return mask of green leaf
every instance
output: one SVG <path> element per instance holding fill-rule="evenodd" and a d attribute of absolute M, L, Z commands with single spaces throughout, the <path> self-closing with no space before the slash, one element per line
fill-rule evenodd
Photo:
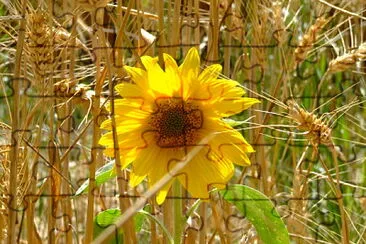
<path fill-rule="evenodd" d="M 283 244 L 290 243 L 288 232 L 285 225 L 270 199 L 268 198 L 260 192 L 254 189 L 244 185 L 230 185 L 227 189 L 221 190 L 219 192 L 225 200 L 235 205 L 238 209 L 254 226 L 263 243 L 274 244 Z"/>
<path fill-rule="evenodd" d="M 121 213 L 120 209 L 114 208 L 110 209 L 108 209 L 97 214 L 95 218 L 94 219 L 94 239 L 108 227 L 114 224 L 121 215 Z M 142 228 L 143 224 L 146 219 L 148 212 L 144 211 L 145 210 L 141 210 L 135 214 L 134 217 L 135 230 L 136 232 L 140 232 Z M 121 229 L 115 236 L 112 241 L 111 243 L 123 243 L 123 233 Z"/>
<path fill-rule="evenodd" d="M 143 214 L 139 213 L 137 213 L 134 217 L 135 230 L 136 232 L 140 232 L 142 228 L 144 222 L 146 218 Z"/>
<path fill-rule="evenodd" d="M 108 209 L 99 213 L 98 214 L 94 219 L 94 239 L 99 235 L 109 226 L 113 224 L 120 217 L 121 213 L 122 212 L 118 209 Z M 110 243 L 117 244 L 123 243 L 123 233 L 122 231 L 118 231 Z"/>
<path fill-rule="evenodd" d="M 100 168 L 96 171 L 95 179 L 96 181 L 96 186 L 99 186 L 108 181 L 116 177 L 116 173 L 114 169 L 115 161 L 113 160 L 111 161 Z M 83 183 L 76 192 L 74 196 L 78 196 L 88 191 L 89 183 L 89 179 L 84 182 Z"/>

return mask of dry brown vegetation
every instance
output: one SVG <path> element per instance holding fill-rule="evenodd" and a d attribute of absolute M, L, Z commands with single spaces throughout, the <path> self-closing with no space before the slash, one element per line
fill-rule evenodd
<path fill-rule="evenodd" d="M 143 208 L 149 215 L 136 230 L 135 223 L 139 197 L 149 191 L 145 182 L 134 189 L 128 188 L 129 169 L 117 172 L 117 177 L 99 186 L 96 181 L 91 180 L 88 192 L 76 197 L 75 192 L 85 180 L 95 178 L 97 169 L 114 161 L 104 156 L 98 141 L 101 135 L 100 125 L 109 115 L 104 105 L 115 97 L 114 86 L 120 82 L 131 82 L 122 65 L 141 66 L 140 56 L 147 55 L 162 57 L 163 53 L 168 53 L 180 63 L 191 46 L 199 48 L 203 66 L 219 62 L 223 67 L 223 75 L 241 83 L 251 97 L 258 97 L 263 102 L 247 112 L 234 116 L 236 127 L 255 148 L 256 153 L 251 155 L 252 165 L 246 168 L 238 167 L 231 183 L 245 184 L 260 191 L 273 201 L 288 229 L 291 240 L 297 243 L 366 243 L 366 163 L 366 111 L 365 107 L 366 87 L 366 7 L 363 1 L 323 0 L 309 1 L 230 0 L 154 1 L 99 1 L 95 0 L 61 1 L 32 1 L 17 0 L 0 2 L 0 36 L 1 40 L 0 91 L 0 240 L 10 243 L 20 242 L 35 243 L 90 243 L 96 231 L 93 221 L 98 212 L 111 208 L 130 209 L 135 218 L 126 219 L 123 225 L 125 243 L 164 243 L 169 241 L 169 233 L 177 236 L 173 214 L 174 194 L 160 207 L 151 197 Z M 189 217 L 183 226 L 183 243 L 256 243 L 260 239 L 253 225 L 232 206 L 215 196 L 208 202 L 197 202 L 184 192 L 183 211 Z"/>

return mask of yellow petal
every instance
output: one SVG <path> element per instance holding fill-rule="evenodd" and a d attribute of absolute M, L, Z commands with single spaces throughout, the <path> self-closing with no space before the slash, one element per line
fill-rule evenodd
<path fill-rule="evenodd" d="M 198 77 L 200 66 L 200 58 L 198 52 L 196 48 L 191 48 L 188 52 L 186 57 L 182 64 L 178 68 L 181 79 L 182 84 L 181 89 L 181 96 L 186 100 L 193 94 L 195 93 L 198 83 Z"/>
<path fill-rule="evenodd" d="M 162 149 L 159 153 L 159 157 L 156 157 L 155 164 L 147 170 L 151 170 L 148 174 L 149 184 L 151 186 L 155 185 L 159 180 L 167 174 L 169 174 L 169 169 L 171 162 L 174 159 L 179 159 L 183 158 L 183 151 L 179 151 L 170 149 Z M 156 200 L 159 205 L 163 203 L 168 193 L 174 178 L 173 179 L 169 181 L 166 185 L 162 186 L 161 187 L 157 195 L 156 196 Z"/>
<path fill-rule="evenodd" d="M 140 98 L 144 99 L 144 98 L 146 95 L 146 91 L 145 91 L 140 87 L 137 85 L 129 83 L 123 83 L 116 85 L 115 88 L 120 95 L 124 98 Z"/>
<path fill-rule="evenodd" d="M 210 81 L 214 80 L 218 79 L 217 78 L 220 74 L 222 70 L 222 66 L 218 64 L 213 64 L 204 69 L 200 75 L 199 74 L 198 80 L 199 80 L 201 84 L 203 84 Z"/>
<path fill-rule="evenodd" d="M 135 99 L 137 100 L 127 99 L 115 99 L 113 100 L 115 109 L 124 110 L 131 108 L 132 109 L 138 109 L 141 105 L 143 103 L 139 102 L 141 100 Z M 108 101 L 106 105 L 106 107 L 111 107 L 111 101 Z"/>
<path fill-rule="evenodd" d="M 241 96 L 245 95 L 245 90 L 240 87 L 235 87 L 231 88 L 223 92 L 223 97 L 228 98 L 243 97 Z"/>
<path fill-rule="evenodd" d="M 207 157 L 209 150 L 201 150 L 193 159 L 182 171 L 182 172 L 185 177 L 180 177 L 178 178 L 186 189 L 190 193 L 192 197 L 197 198 L 208 199 L 209 196 L 208 191 L 215 185 L 225 185 L 229 181 L 232 176 L 234 172 L 234 168 L 233 164 L 229 161 L 225 159 L 221 159 L 215 154 L 210 155 L 210 161 Z"/>
<path fill-rule="evenodd" d="M 257 103 L 260 103 L 260 101 L 254 98 L 235 98 L 231 99 L 229 98 L 225 98 L 218 101 L 214 104 L 213 109 L 222 117 L 228 117 L 235 114 L 239 113 L 242 111 L 247 109 L 253 105 Z"/>
<path fill-rule="evenodd" d="M 149 108 L 148 106 L 144 106 L 143 103 L 134 102 L 129 99 L 117 99 L 115 100 L 114 101 L 114 113 L 119 115 L 120 116 L 126 117 L 134 119 L 138 119 L 142 120 L 147 118 L 150 114 Z"/>
<path fill-rule="evenodd" d="M 142 69 L 133 67 L 125 66 L 124 67 L 124 68 L 128 74 L 132 77 L 132 79 L 137 85 L 143 89 L 147 89 L 148 88 L 147 73 Z"/>
<path fill-rule="evenodd" d="M 148 56 L 143 56 L 142 55 L 141 60 L 144 66 L 146 71 L 153 69 L 158 62 L 158 57 L 153 57 L 155 58 Z"/>
<path fill-rule="evenodd" d="M 151 170 L 150 174 L 148 175 L 149 183 L 150 186 L 154 186 L 159 180 L 167 174 L 168 174 L 167 165 L 161 165 L 158 167 L 153 167 Z M 166 185 L 162 185 L 159 191 L 156 196 L 156 201 L 159 205 L 163 203 L 165 200 L 165 199 L 173 181 L 174 180 L 170 180 Z"/>
<path fill-rule="evenodd" d="M 164 186 L 163 186 L 157 194 L 156 197 L 156 201 L 158 205 L 161 205 L 165 200 L 170 188 L 172 184 L 173 180 L 169 182 Z"/>
<path fill-rule="evenodd" d="M 132 187 L 134 187 L 141 183 L 146 177 L 146 175 L 138 175 L 136 174 L 132 171 L 130 174 L 129 185 Z"/>
<path fill-rule="evenodd" d="M 222 69 L 221 65 L 217 64 L 215 64 L 208 67 L 201 73 L 197 79 L 198 80 L 193 80 L 190 87 L 190 92 L 186 94 L 188 94 L 190 99 L 197 100 L 207 101 L 210 100 L 217 98 L 216 95 L 217 92 L 215 92 L 214 85 L 217 77 L 220 73 Z"/>
<path fill-rule="evenodd" d="M 250 165 L 250 161 L 246 153 L 250 153 L 255 152 L 251 145 L 247 142 L 240 132 L 236 131 L 228 125 L 226 125 L 223 121 L 216 119 L 206 119 L 205 121 L 204 128 L 201 129 L 199 133 L 199 137 L 202 138 L 206 135 L 214 132 L 215 136 L 212 140 L 208 142 L 211 151 L 217 154 L 220 158 L 224 158 L 236 164 L 243 165 Z"/>
<path fill-rule="evenodd" d="M 234 129 L 222 122 L 223 124 L 210 125 L 212 129 L 208 129 L 211 130 L 216 131 L 215 137 L 210 144 L 217 145 L 223 145 L 221 144 L 230 145 L 235 145 L 240 146 L 240 147 L 244 152 L 248 152 L 250 153 L 255 152 L 251 145 L 249 144 L 240 132 Z M 216 149 L 219 147 L 215 148 Z"/>
<path fill-rule="evenodd" d="M 164 56 L 165 68 L 165 73 L 167 77 L 167 81 L 169 88 L 172 92 L 172 95 L 177 96 L 181 96 L 181 94 L 179 93 L 181 85 L 181 83 L 178 71 L 178 67 L 176 61 L 169 55 L 164 53 L 163 58 Z"/>
<path fill-rule="evenodd" d="M 143 107 L 144 103 L 144 99 L 140 99 L 142 98 L 138 99 L 114 99 L 114 113 L 116 114 L 120 113 L 124 114 L 125 112 L 126 111 L 135 110 Z M 111 105 L 111 101 L 107 101 L 105 105 L 106 110 L 111 113 L 112 111 Z"/>
<path fill-rule="evenodd" d="M 179 67 L 179 72 L 180 72 L 182 76 L 184 76 L 191 72 L 196 76 L 194 77 L 198 77 L 199 70 L 200 66 L 200 58 L 198 52 L 196 48 L 192 47 L 188 52 L 183 62 Z"/>
<path fill-rule="evenodd" d="M 169 80 L 169 78 L 159 65 L 158 62 L 158 58 L 153 58 L 148 56 L 144 56 L 140 58 L 146 69 L 148 82 L 148 87 L 154 92 L 155 96 L 155 97 L 166 96 L 170 96 L 173 94 L 173 90 L 171 88 L 171 83 Z"/>
<path fill-rule="evenodd" d="M 241 88 L 239 83 L 235 81 L 231 80 L 221 79 L 217 79 L 219 80 L 211 80 L 207 81 L 209 87 L 211 92 L 213 93 L 213 97 L 219 99 L 217 98 L 230 97 L 240 97 L 244 95 L 245 94 L 245 90 Z"/>
<path fill-rule="evenodd" d="M 144 130 L 142 129 L 141 128 L 133 131 L 122 133 L 117 129 L 118 150 L 125 150 L 137 148 L 146 148 L 148 145 L 147 133 L 144 133 Z M 113 149 L 115 148 L 112 131 L 111 131 L 102 135 L 102 136 L 99 141 L 99 144 L 106 147 L 106 148 Z"/>
<path fill-rule="evenodd" d="M 219 150 L 218 154 L 223 158 L 225 158 L 227 159 L 233 163 L 244 166 L 247 166 L 251 164 L 250 160 L 246 154 L 245 151 L 245 146 L 241 145 L 231 144 L 221 144 L 218 150 Z"/>
<path fill-rule="evenodd" d="M 142 126 L 141 121 L 141 120 L 130 119 L 126 119 L 126 117 L 123 117 L 118 115 L 114 115 L 115 120 L 115 124 L 119 127 L 118 132 L 121 133 L 132 131 Z M 101 129 L 112 130 L 112 120 L 110 119 L 106 119 L 108 120 L 103 121 L 101 125 L 100 126 Z"/>
<path fill-rule="evenodd" d="M 161 169 L 161 167 L 166 168 L 168 163 L 168 162 L 164 160 L 165 156 L 164 156 L 166 149 L 161 149 L 157 146 L 156 145 L 154 141 L 155 138 L 152 136 L 148 139 L 147 140 L 147 144 L 145 149 L 140 153 L 139 158 L 135 160 L 132 165 L 133 165 L 133 172 L 138 175 L 144 175 L 151 174 L 152 171 L 155 166 L 156 168 L 158 164 Z"/>

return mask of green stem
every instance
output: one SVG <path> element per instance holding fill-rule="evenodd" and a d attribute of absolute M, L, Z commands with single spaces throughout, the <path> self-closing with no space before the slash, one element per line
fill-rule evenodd
<path fill-rule="evenodd" d="M 180 244 L 182 239 L 183 225 L 182 209 L 183 207 L 182 200 L 183 202 L 182 193 L 182 189 L 180 184 L 178 180 L 175 180 L 173 184 L 173 192 L 174 200 L 173 198 L 174 206 L 174 243 L 176 244 Z"/>

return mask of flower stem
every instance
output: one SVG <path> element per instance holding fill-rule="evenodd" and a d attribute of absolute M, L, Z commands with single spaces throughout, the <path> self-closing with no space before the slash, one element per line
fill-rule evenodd
<path fill-rule="evenodd" d="M 174 200 L 173 198 L 174 210 L 174 243 L 176 244 L 180 244 L 182 239 L 183 226 L 182 207 L 183 207 L 182 200 L 183 202 L 182 193 L 182 189 L 180 184 L 178 180 L 175 180 L 173 184 L 173 192 Z"/>

